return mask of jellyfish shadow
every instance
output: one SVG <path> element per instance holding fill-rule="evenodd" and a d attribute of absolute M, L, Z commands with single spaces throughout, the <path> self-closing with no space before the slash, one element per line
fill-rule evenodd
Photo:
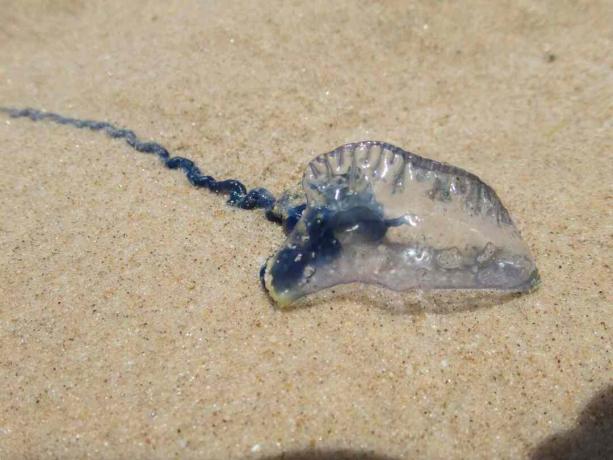
<path fill-rule="evenodd" d="M 575 426 L 570 430 L 552 435 L 535 448 L 531 456 L 531 460 L 584 460 L 613 459 L 613 384 L 594 396 L 581 413 Z"/>
<path fill-rule="evenodd" d="M 370 451 L 365 451 L 349 449 L 319 449 L 315 448 L 311 449 L 300 450 L 263 457 L 258 460 L 397 460 L 393 457 L 377 453 Z"/>
<path fill-rule="evenodd" d="M 441 290 L 425 291 L 417 290 L 400 292 L 391 290 L 380 286 L 370 284 L 350 283 L 323 290 L 300 299 L 285 309 L 289 311 L 315 307 L 334 302 L 345 302 L 378 308 L 389 314 L 412 315 L 424 313 L 445 314 L 452 314 L 496 307 L 512 301 L 527 294 L 488 290 Z"/>

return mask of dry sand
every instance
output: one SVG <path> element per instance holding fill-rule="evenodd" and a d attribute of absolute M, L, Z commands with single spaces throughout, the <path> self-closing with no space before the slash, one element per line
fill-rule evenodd
<path fill-rule="evenodd" d="M 0 118 L 0 458 L 293 458 L 538 458 L 569 453 L 599 457 L 612 454 L 613 390 L 611 295 L 612 5 L 610 1 L 489 2 L 313 1 L 170 1 L 0 0 L 0 105 L 37 107 L 70 115 L 113 121 L 197 161 L 205 172 L 280 192 L 297 181 L 310 158 L 351 140 L 380 139 L 472 171 L 494 187 L 511 212 L 536 257 L 544 283 L 537 292 L 517 298 L 481 302 L 443 312 L 426 296 L 420 308 L 394 313 L 370 290 L 352 286 L 350 294 L 330 295 L 289 312 L 276 310 L 258 284 L 258 267 L 284 239 L 282 230 L 256 213 L 232 209 L 219 196 L 190 187 L 182 175 L 106 136 L 55 125 Z"/>

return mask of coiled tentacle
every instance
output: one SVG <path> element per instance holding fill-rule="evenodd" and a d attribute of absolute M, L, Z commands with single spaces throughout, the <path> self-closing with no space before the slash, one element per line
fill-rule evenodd
<path fill-rule="evenodd" d="M 59 114 L 30 108 L 21 109 L 0 107 L 0 112 L 6 113 L 13 118 L 28 118 L 34 121 L 41 121 L 45 120 L 64 125 L 69 125 L 81 129 L 89 129 L 93 131 L 102 131 L 110 137 L 116 139 L 124 139 L 127 144 L 135 150 L 142 153 L 153 154 L 159 157 L 166 167 L 170 169 L 181 169 L 193 186 L 208 189 L 213 192 L 229 196 L 228 204 L 243 209 L 263 209 L 270 212 L 276 201 L 273 194 L 264 188 L 255 188 L 248 191 L 243 183 L 235 179 L 217 180 L 211 176 L 204 175 L 192 160 L 179 156 L 172 156 L 168 150 L 159 143 L 141 140 L 132 130 L 124 129 L 107 122 L 66 117 Z"/>

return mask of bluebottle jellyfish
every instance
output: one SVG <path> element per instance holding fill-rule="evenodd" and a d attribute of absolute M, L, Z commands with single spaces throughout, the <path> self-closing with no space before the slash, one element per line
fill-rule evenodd
<path fill-rule="evenodd" d="M 487 289 L 523 292 L 532 289 L 538 281 L 538 272 L 528 249 L 496 193 L 476 176 L 459 168 L 424 158 L 383 142 L 365 141 L 345 145 L 315 158 L 307 167 L 302 180 L 302 193 L 286 193 L 273 208 L 285 221 L 289 235 L 284 245 L 266 264 L 262 272 L 265 287 L 273 299 L 281 305 L 286 305 L 301 297 L 335 285 L 353 282 L 377 284 L 398 291 L 413 289 Z"/>
<path fill-rule="evenodd" d="M 396 291 L 419 290 L 489 290 L 526 293 L 539 284 L 538 270 L 527 246 L 494 190 L 473 174 L 457 167 L 424 158 L 384 142 L 366 141 L 344 145 L 317 157 L 308 164 L 300 185 L 276 198 L 266 189 L 256 188 L 249 191 L 239 180 L 217 180 L 205 174 L 189 159 L 172 155 L 160 144 L 140 140 L 133 131 L 120 128 L 106 122 L 78 119 L 32 109 L 0 108 L 5 113 L 14 118 L 25 117 L 35 121 L 45 120 L 106 133 L 110 137 L 122 139 L 137 151 L 157 155 L 168 169 L 182 169 L 192 185 L 230 196 L 227 204 L 244 209 L 264 209 L 268 219 L 282 224 L 288 237 L 281 248 L 267 260 L 260 272 L 261 282 L 271 298 L 282 307 L 310 294 L 341 284 L 357 282 L 379 285 Z"/>

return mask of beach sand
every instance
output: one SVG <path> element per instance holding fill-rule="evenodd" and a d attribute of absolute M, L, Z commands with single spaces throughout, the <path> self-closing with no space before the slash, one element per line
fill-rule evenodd
<path fill-rule="evenodd" d="M 258 269 L 284 240 L 282 228 L 265 220 L 262 212 L 230 208 L 221 196 L 191 187 L 180 172 L 166 170 L 160 162 L 100 133 L 0 116 L 0 458 L 92 458 L 311 459 L 560 458 L 568 453 L 595 459 L 613 455 L 613 386 L 611 302 L 612 48 L 611 2 L 282 1 L 170 1 L 0 0 L 0 105 L 51 110 L 66 115 L 114 122 L 196 161 L 207 175 L 243 180 L 248 187 L 263 186 L 278 194 L 298 182 L 309 159 L 347 142 L 375 138 L 476 173 L 497 191 L 533 252 L 543 280 L 539 290 L 528 295 L 463 302 L 408 292 L 407 301 L 358 285 L 319 296 L 288 312 L 276 309 L 259 284 Z"/>

